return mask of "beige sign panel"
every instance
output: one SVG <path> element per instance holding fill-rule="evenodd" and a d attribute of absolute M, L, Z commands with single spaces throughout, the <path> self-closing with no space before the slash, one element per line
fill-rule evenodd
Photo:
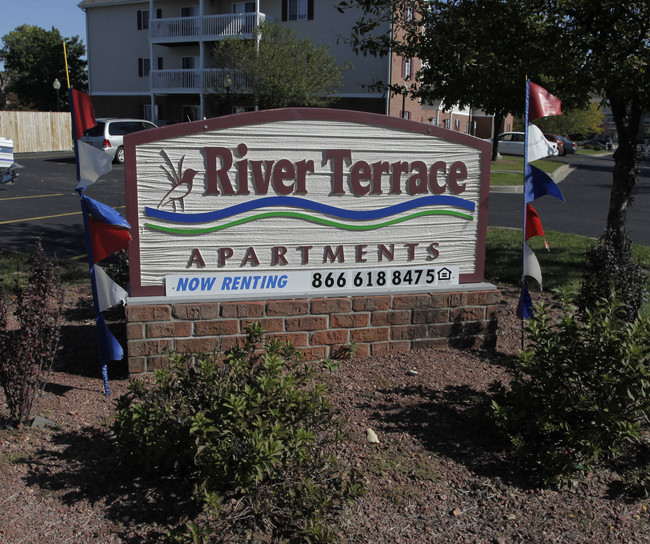
<path fill-rule="evenodd" d="M 482 281 L 489 173 L 489 144 L 467 135 L 414 122 L 378 115 L 326 109 L 292 109 L 249 113 L 155 129 L 126 137 L 127 217 L 135 232 L 130 254 L 132 296 L 179 295 L 177 287 L 206 284 L 226 285 L 227 290 L 195 290 L 192 295 L 239 297 L 273 292 L 239 289 L 247 293 L 225 293 L 243 282 L 262 284 L 261 277 L 281 276 L 302 278 L 293 285 L 297 292 L 277 290 L 279 296 L 295 296 L 327 279 L 346 284 L 338 293 L 334 285 L 327 295 L 348 292 L 365 270 L 371 282 L 382 272 L 392 279 L 398 269 L 400 284 L 388 283 L 386 290 L 400 290 L 402 273 L 419 270 L 421 282 L 401 288 L 432 288 L 422 278 L 433 274 L 446 279 L 440 284 Z"/>

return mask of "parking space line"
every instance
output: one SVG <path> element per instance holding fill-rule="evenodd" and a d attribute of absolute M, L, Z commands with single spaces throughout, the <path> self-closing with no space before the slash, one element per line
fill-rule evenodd
<path fill-rule="evenodd" d="M 76 215 L 81 215 L 82 211 L 76 211 L 78 212 L 73 212 L 53 215 L 36 217 L 19 219 L 4 221 L 0 221 L 0 225 L 21 222 L 29 221 L 33 221 L 52 218 L 69 216 Z M 118 206 L 113 208 L 116 210 L 125 208 L 125 206 Z"/>
<path fill-rule="evenodd" d="M 47 197 L 64 196 L 64 193 L 56 193 L 54 194 L 37 195 L 27 196 L 19 196 L 3 198 L 0 198 L 0 202 L 1 201 L 20 200 L 23 199 L 42 198 Z"/>
<path fill-rule="evenodd" d="M 68 216 L 75 215 L 81 215 L 81 211 L 76 212 L 66 213 L 46 216 L 18 219 L 6 221 L 0 221 L 0 225 L 20 222 L 33 221 L 52 218 Z"/>

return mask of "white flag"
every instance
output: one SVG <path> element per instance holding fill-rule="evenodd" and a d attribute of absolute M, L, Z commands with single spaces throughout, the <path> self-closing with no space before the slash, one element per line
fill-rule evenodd
<path fill-rule="evenodd" d="M 110 278 L 103 269 L 103 268 L 95 264 L 94 268 L 95 274 L 95 281 L 97 289 L 98 299 L 99 311 L 102 312 L 111 307 L 124 302 L 127 296 L 127 292 Z"/>
<path fill-rule="evenodd" d="M 84 189 L 92 184 L 102 175 L 110 172 L 112 168 L 111 164 L 112 158 L 109 154 L 81 140 L 77 140 L 77 148 L 80 180 L 74 190 Z"/>
<path fill-rule="evenodd" d="M 554 149 L 550 142 L 545 137 L 541 130 L 536 125 L 528 123 L 528 163 L 554 154 Z"/>
<path fill-rule="evenodd" d="M 529 276 L 533 278 L 538 282 L 540 286 L 540 291 L 542 288 L 542 275 L 540 266 L 536 257 L 534 253 L 528 244 L 524 244 L 524 275 Z"/>

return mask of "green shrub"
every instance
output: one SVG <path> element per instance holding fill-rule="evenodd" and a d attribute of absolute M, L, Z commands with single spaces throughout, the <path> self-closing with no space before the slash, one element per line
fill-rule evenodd
<path fill-rule="evenodd" d="M 580 314 L 565 294 L 557 308 L 557 320 L 551 317 L 548 307 L 539 306 L 535 317 L 528 322 L 527 331 L 531 346 L 509 361 L 508 367 L 513 378 L 509 388 L 501 384 L 493 384 L 492 416 L 500 430 L 510 439 L 515 451 L 538 483 L 549 484 L 577 476 L 580 469 L 590 469 L 601 459 L 614 457 L 625 442 L 639 438 L 642 419 L 647 418 L 650 404 L 650 320 L 640 317 L 629 323 L 625 305 L 614 298 L 600 300 L 591 308 Z"/>
<path fill-rule="evenodd" d="M 360 474 L 342 469 L 334 455 L 340 438 L 322 385 L 315 382 L 313 370 L 298 361 L 298 353 L 291 346 L 271 340 L 262 351 L 257 348 L 262 332 L 258 323 L 249 328 L 244 346 L 227 351 L 222 365 L 218 364 L 216 356 L 175 355 L 172 370 L 157 371 L 153 387 L 134 381 L 127 395 L 120 398 L 113 428 L 127 463 L 140 469 L 173 472 L 195 480 L 195 497 L 204 504 L 201 517 L 169 532 L 173 542 L 231 542 L 245 534 L 259 534 L 264 542 L 337 542 L 332 521 L 341 505 L 363 491 Z"/>
<path fill-rule="evenodd" d="M 19 329 L 9 329 L 8 320 L 11 310 L 11 303 L 8 291 L 0 284 L 0 384 L 4 390 L 11 421 L 18 427 L 28 420 L 39 391 L 39 384 L 45 384 L 53 363 L 60 335 L 60 320 L 63 303 L 64 294 L 60 284 L 53 271 L 53 266 L 44 255 L 41 243 L 37 240 L 32 254 L 29 260 L 31 271 L 25 287 L 16 284 L 14 290 L 16 294 L 14 315 L 19 325 Z"/>
<path fill-rule="evenodd" d="M 634 320 L 647 299 L 647 277 L 642 267 L 633 257 L 630 238 L 616 229 L 607 228 L 601 237 L 594 243 L 587 247 L 585 254 L 585 262 L 580 289 L 577 299 L 578 308 L 582 311 L 591 307 L 600 299 L 608 298 L 612 293 L 626 305 L 626 315 L 628 320 Z"/>

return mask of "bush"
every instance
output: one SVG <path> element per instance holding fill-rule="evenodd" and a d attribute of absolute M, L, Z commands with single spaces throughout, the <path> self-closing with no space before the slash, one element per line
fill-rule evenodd
<path fill-rule="evenodd" d="M 593 244 L 587 247 L 585 255 L 585 263 L 580 290 L 577 299 L 577 303 L 580 311 L 590 308 L 600 299 L 609 298 L 612 293 L 626 306 L 626 318 L 631 321 L 635 319 L 647 298 L 647 278 L 641 265 L 633 260 L 631 242 L 625 234 L 615 229 L 607 228 L 601 237 Z"/>
<path fill-rule="evenodd" d="M 12 423 L 19 428 L 29 418 L 38 393 L 39 382 L 44 384 L 52 366 L 60 334 L 60 320 L 64 294 L 59 282 L 54 274 L 52 264 L 45 258 L 40 241 L 36 241 L 30 260 L 31 271 L 26 287 L 15 286 L 16 297 L 15 316 L 20 328 L 12 330 L 8 329 L 8 320 L 10 313 L 9 292 L 0 286 L 0 384 L 3 388 Z"/>
<path fill-rule="evenodd" d="M 172 370 L 157 371 L 153 388 L 134 381 L 127 395 L 120 398 L 113 428 L 128 464 L 145 470 L 168 471 L 193 478 L 195 482 L 195 497 L 204 504 L 201 518 L 169 532 L 173 542 L 231 542 L 244 533 L 258 535 L 266 542 L 336 542 L 331 522 L 342 503 L 363 492 L 359 473 L 342 469 L 333 454 L 340 438 L 322 385 L 314 382 L 313 370 L 297 360 L 297 352 L 289 345 L 271 340 L 262 351 L 256 349 L 263 332 L 258 323 L 249 328 L 244 346 L 227 351 L 223 365 L 218 365 L 216 356 L 200 355 L 194 363 L 189 355 L 175 355 Z"/>
<path fill-rule="evenodd" d="M 531 346 L 509 361 L 508 366 L 513 379 L 509 389 L 501 384 L 493 384 L 492 416 L 498 427 L 510 440 L 516 453 L 538 483 L 550 484 L 575 477 L 580 469 L 589 470 L 600 460 L 616 456 L 624 442 L 639 439 L 642 419 L 647 418 L 650 405 L 650 363 L 649 358 L 650 320 L 640 317 L 629 323 L 626 306 L 615 298 L 601 299 L 591 308 L 579 313 L 565 294 L 558 308 L 557 324 L 550 316 L 548 308 L 539 306 L 535 317 L 530 320 L 526 330 Z"/>

